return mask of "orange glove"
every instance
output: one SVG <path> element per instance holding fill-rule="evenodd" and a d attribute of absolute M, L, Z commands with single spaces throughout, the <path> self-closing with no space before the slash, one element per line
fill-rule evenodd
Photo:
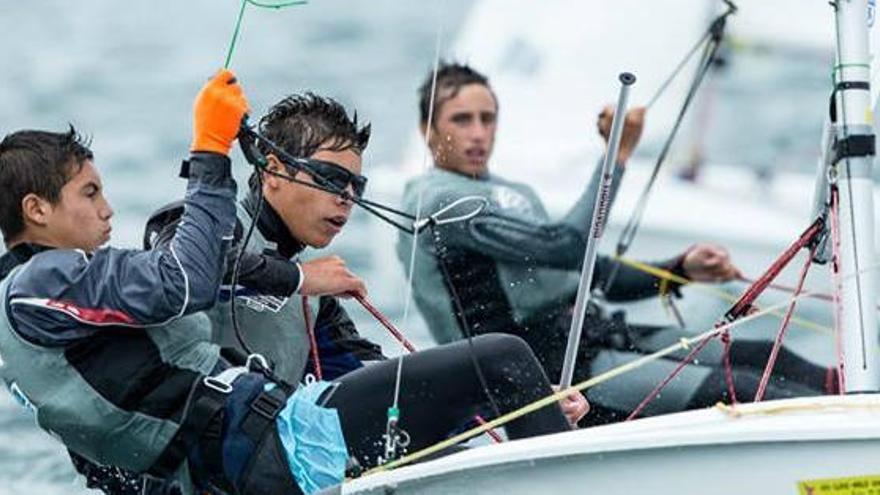
<path fill-rule="evenodd" d="M 191 146 L 191 151 L 212 152 L 228 155 L 233 142 L 238 134 L 242 120 L 249 109 L 248 104 L 241 87 L 237 82 L 234 73 L 227 69 L 222 69 L 209 81 L 203 87 L 195 99 L 193 115 L 193 140 Z"/>

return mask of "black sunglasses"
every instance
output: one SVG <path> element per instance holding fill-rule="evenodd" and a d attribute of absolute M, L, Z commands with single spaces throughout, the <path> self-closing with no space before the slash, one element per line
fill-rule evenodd
<path fill-rule="evenodd" d="M 290 168 L 294 170 L 301 170 L 311 175 L 317 184 L 329 190 L 328 192 L 339 194 L 345 191 L 348 186 L 351 184 L 355 199 L 361 199 L 366 189 L 367 182 L 367 178 L 361 175 L 357 175 L 345 168 L 337 164 L 332 162 L 314 159 L 298 159 L 296 164 L 284 163 Z"/>

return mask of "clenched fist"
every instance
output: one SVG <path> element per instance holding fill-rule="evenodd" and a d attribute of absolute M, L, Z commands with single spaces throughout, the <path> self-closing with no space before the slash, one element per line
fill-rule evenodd
<path fill-rule="evenodd" d="M 298 293 L 307 296 L 315 296 L 330 295 L 344 297 L 352 297 L 346 294 L 351 292 L 363 297 L 368 295 L 364 281 L 348 269 L 344 260 L 338 256 L 333 255 L 310 260 L 301 264 L 303 280 Z"/>

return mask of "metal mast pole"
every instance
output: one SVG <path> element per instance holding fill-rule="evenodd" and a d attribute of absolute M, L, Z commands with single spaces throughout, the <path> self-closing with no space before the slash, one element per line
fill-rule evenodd
<path fill-rule="evenodd" d="M 560 382 L 562 388 L 568 388 L 572 382 L 578 349 L 593 277 L 598 245 L 604 230 L 614 166 L 617 160 L 630 86 L 635 82 L 635 76 L 629 73 L 622 73 L 619 77 L 621 87 L 617 105 L 614 113 L 608 147 L 602 167 L 602 183 L 597 192 L 590 227 L 572 320 Z"/>
<path fill-rule="evenodd" d="M 836 13 L 837 59 L 834 71 L 836 118 L 836 181 L 839 193 L 840 241 L 840 270 L 842 282 L 841 330 L 843 334 L 844 372 L 847 393 L 880 392 L 880 349 L 878 339 L 876 300 L 876 262 L 874 236 L 874 214 L 872 168 L 875 152 L 873 120 L 870 110 L 870 56 L 868 46 L 868 0 L 837 0 L 833 3 Z"/>

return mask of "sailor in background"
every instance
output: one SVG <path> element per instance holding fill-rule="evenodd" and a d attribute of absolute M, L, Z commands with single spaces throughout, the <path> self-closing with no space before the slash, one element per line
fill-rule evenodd
<path fill-rule="evenodd" d="M 436 341 L 443 343 L 489 332 L 505 332 L 524 338 L 531 346 L 553 380 L 560 376 L 582 260 L 601 167 L 597 169 L 581 197 L 560 221 L 552 221 L 534 190 L 527 184 L 510 181 L 489 171 L 500 106 L 486 76 L 466 65 L 442 62 L 436 75 L 436 88 L 432 96 L 433 73 L 429 73 L 420 89 L 420 126 L 436 166 L 406 184 L 403 209 L 431 214 L 467 197 L 483 197 L 488 203 L 479 215 L 466 221 L 437 225 L 419 236 L 413 279 L 414 298 Z M 581 380 L 657 348 L 657 342 L 675 342 L 681 335 L 677 329 L 628 325 L 621 313 L 607 315 L 594 303 L 586 319 L 575 378 Z M 622 419 L 678 364 L 673 358 L 652 363 L 587 393 L 595 411 L 586 420 L 597 424 Z M 647 408 L 647 415 L 709 406 L 728 395 L 721 365 L 691 365 Z M 723 247 L 698 243 L 672 259 L 650 264 L 697 282 L 725 282 L 740 275 Z M 768 399 L 822 393 L 827 371 L 784 349 L 777 364 L 778 378 L 769 385 Z M 732 351 L 737 396 L 753 396 L 771 346 L 766 342 L 735 342 Z M 659 278 L 621 264 L 604 295 L 610 301 L 631 301 L 658 295 L 661 284 Z M 613 199 L 629 158 L 639 142 L 644 120 L 644 108 L 635 108 L 627 113 L 611 193 Z M 615 261 L 600 254 L 595 271 L 594 287 L 605 287 Z M 413 236 L 399 235 L 398 258 L 409 273 Z M 607 144 L 613 110 L 604 108 L 597 126 Z M 462 205 L 446 213 L 452 217 L 472 208 Z M 677 294 L 678 284 L 667 284 L 664 289 Z"/>

